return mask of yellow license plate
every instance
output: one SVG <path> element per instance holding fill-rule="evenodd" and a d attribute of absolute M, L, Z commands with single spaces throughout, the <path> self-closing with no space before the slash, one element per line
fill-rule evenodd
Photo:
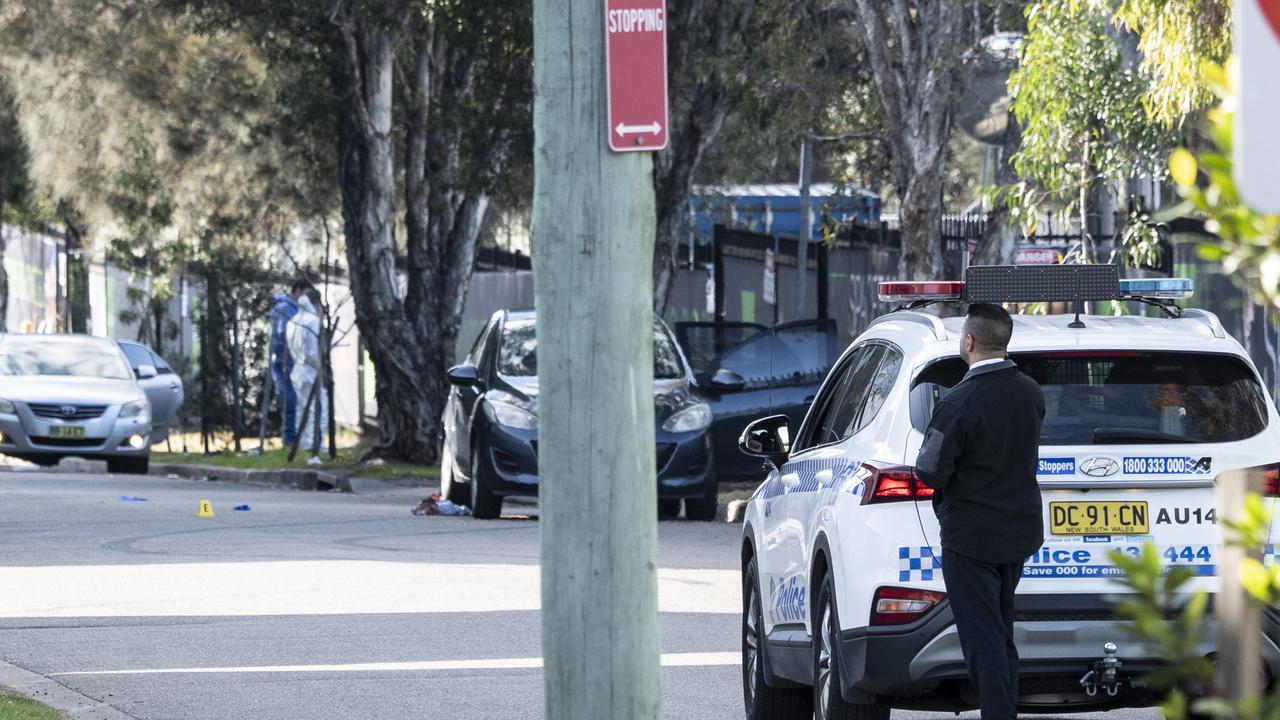
<path fill-rule="evenodd" d="M 1073 502 L 1050 502 L 1050 532 L 1054 535 L 1086 535 L 1105 534 L 1136 535 L 1149 534 L 1148 502 L 1144 501 L 1073 501 Z"/>
<path fill-rule="evenodd" d="M 85 428 L 81 426 L 51 426 L 49 434 L 50 438 L 71 439 L 82 439 L 85 435 Z"/>

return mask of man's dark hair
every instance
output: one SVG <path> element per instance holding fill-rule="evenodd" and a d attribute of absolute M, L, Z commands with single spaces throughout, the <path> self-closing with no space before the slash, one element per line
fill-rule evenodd
<path fill-rule="evenodd" d="M 1012 335 L 1013 325 L 1010 315 L 1003 307 L 992 304 L 973 304 L 969 306 L 965 327 L 966 331 L 972 336 L 978 349 L 986 353 L 1006 351 Z"/>
<path fill-rule="evenodd" d="M 291 292 L 304 293 L 314 288 L 311 282 L 305 278 L 299 278 L 294 281 L 291 287 Z"/>

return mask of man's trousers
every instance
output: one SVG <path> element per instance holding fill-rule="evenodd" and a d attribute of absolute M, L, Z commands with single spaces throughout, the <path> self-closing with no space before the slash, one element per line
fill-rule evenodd
<path fill-rule="evenodd" d="M 1018 694 L 1018 655 L 1013 636 L 1014 594 L 1021 575 L 1023 562 L 1003 563 L 987 563 L 944 549 L 943 554 L 943 575 L 969 677 L 978 694 L 982 720 L 1011 720 L 1017 716 L 1015 707 Z"/>

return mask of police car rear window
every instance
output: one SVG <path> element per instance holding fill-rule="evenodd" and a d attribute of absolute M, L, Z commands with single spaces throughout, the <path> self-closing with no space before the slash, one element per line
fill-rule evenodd
<path fill-rule="evenodd" d="M 1264 393 L 1250 368 L 1238 358 L 1228 355 L 1167 352 L 1069 352 L 1012 354 L 1020 370 L 1040 383 L 1047 408 L 1041 435 L 1041 445 L 1165 444 L 1233 442 L 1253 437 L 1266 429 L 1267 409 Z M 959 358 L 947 358 L 928 367 L 918 377 L 912 391 L 912 419 L 918 430 L 926 427 L 933 404 L 944 390 L 957 384 L 967 369 Z"/>

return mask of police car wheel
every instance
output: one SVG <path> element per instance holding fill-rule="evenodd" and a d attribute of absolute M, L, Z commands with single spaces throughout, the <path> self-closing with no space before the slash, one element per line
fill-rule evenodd
<path fill-rule="evenodd" d="M 814 626 L 815 630 L 814 647 L 814 720 L 888 720 L 890 715 L 890 704 L 882 698 L 877 698 L 874 703 L 864 704 L 847 703 L 842 696 L 841 677 L 836 641 L 839 626 L 834 599 L 832 580 L 829 573 L 823 579 L 820 590 Z"/>
<path fill-rule="evenodd" d="M 762 640 L 763 623 L 757 577 L 756 561 L 752 557 L 744 571 L 744 587 L 742 623 L 743 683 L 745 707 L 747 720 L 808 720 L 813 717 L 813 693 L 807 688 L 773 688 L 767 684 L 764 674 L 764 648 Z"/>
<path fill-rule="evenodd" d="M 469 484 L 464 484 L 458 481 L 458 477 L 456 471 L 455 462 L 446 452 L 441 469 L 441 495 L 456 505 L 471 506 L 471 497 Z"/>

